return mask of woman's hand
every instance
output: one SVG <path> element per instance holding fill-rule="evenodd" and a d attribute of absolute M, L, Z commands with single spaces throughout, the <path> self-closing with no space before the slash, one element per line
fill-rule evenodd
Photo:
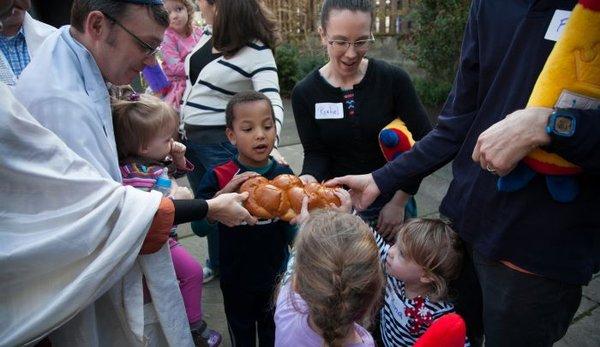
<path fill-rule="evenodd" d="M 255 172 L 251 171 L 247 171 L 240 174 L 236 174 L 222 189 L 215 194 L 215 197 L 221 194 L 228 193 L 236 192 L 245 181 L 249 178 L 259 176 L 259 174 Z"/>
<path fill-rule="evenodd" d="M 388 241 L 392 241 L 398 230 L 397 226 L 402 224 L 404 220 L 406 203 L 411 196 L 400 190 L 398 190 L 394 196 L 383 208 L 380 212 L 377 225 L 377 231 Z"/>
<path fill-rule="evenodd" d="M 289 165 L 285 159 L 278 150 L 277 148 L 273 148 L 272 152 L 270 154 L 278 163 L 284 165 L 289 166 Z"/>
<path fill-rule="evenodd" d="M 213 221 L 217 221 L 229 227 L 237 226 L 243 223 L 251 225 L 256 224 L 257 220 L 255 217 L 251 216 L 249 212 L 244 208 L 242 204 L 248 197 L 248 193 L 246 192 L 242 194 L 232 193 L 222 194 L 212 199 L 207 200 L 208 206 L 208 211 L 207 218 Z"/>

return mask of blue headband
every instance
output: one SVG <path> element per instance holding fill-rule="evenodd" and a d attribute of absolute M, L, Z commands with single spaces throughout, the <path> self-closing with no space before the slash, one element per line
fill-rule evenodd
<path fill-rule="evenodd" d="M 141 5 L 163 5 L 163 1 L 161 0 L 115 0 L 119 2 L 124 2 Z"/>

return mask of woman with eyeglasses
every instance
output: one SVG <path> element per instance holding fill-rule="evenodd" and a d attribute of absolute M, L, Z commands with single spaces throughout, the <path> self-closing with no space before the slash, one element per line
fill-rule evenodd
<path fill-rule="evenodd" d="M 378 132 L 396 118 L 403 119 L 416 141 L 432 129 L 425 111 L 406 72 L 381 60 L 365 57 L 374 40 L 372 32 L 373 20 L 372 2 L 367 0 L 325 0 L 322 6 L 319 31 L 322 42 L 326 47 L 329 60 L 324 66 L 312 72 L 296 85 L 292 93 L 292 103 L 296 123 L 304 151 L 304 160 L 301 178 L 305 181 L 319 181 L 344 175 L 369 173 L 383 166 L 386 162 L 378 143 Z M 387 192 L 366 210 L 361 212 L 362 218 L 373 225 L 382 235 L 391 237 L 393 227 L 404 220 L 406 205 L 409 216 L 416 213 L 415 201 L 401 192 Z"/>

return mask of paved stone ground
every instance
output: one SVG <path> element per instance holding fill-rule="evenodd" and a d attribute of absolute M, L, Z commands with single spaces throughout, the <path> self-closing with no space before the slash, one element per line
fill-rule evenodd
<path fill-rule="evenodd" d="M 560 347 L 600 347 L 600 274 L 596 274 L 590 284 L 584 288 L 582 301 L 571 326 L 564 338 L 554 345 Z M 424 180 L 416 197 L 420 216 L 437 216 L 438 207 L 446 191 L 452 176 L 450 166 L 445 166 Z M 219 288 L 218 281 L 212 281 L 204 285 L 203 303 L 204 318 L 210 327 L 221 332 L 224 338 L 222 346 L 231 346 L 224 313 L 222 296 Z M 290 103 L 286 99 L 284 128 L 282 133 L 280 150 L 295 172 L 300 173 L 303 155 L 296 130 Z M 180 242 L 195 256 L 203 263 L 207 256 L 206 238 L 199 238 L 192 234 L 188 223 L 179 227 Z M 184 178 L 179 184 L 188 185 Z"/>

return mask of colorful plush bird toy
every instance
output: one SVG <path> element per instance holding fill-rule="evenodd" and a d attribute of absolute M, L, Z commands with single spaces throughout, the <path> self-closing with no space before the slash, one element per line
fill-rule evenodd
<path fill-rule="evenodd" d="M 387 161 L 391 161 L 400 154 L 409 150 L 415 143 L 410 132 L 403 121 L 399 119 L 395 119 L 380 131 L 379 136 L 379 143 L 384 156 Z"/>
<path fill-rule="evenodd" d="M 600 99 L 600 0 L 580 0 L 573 10 L 561 36 L 555 45 L 535 85 L 527 105 L 529 107 L 548 107 L 584 109 L 597 106 Z M 498 180 L 498 187 L 499 191 L 511 192 L 519 190 L 526 186 L 537 173 L 541 174 L 546 176 L 546 185 L 553 199 L 560 202 L 569 202 L 575 199 L 579 191 L 576 175 L 582 172 L 582 168 L 568 161 L 556 154 L 548 152 L 538 148 L 529 153 L 517 167 L 509 175 L 502 177 Z"/>

